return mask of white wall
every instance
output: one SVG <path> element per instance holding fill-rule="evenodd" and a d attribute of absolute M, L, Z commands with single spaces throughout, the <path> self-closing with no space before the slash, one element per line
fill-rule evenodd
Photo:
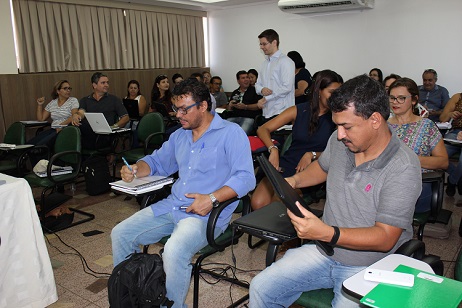
<path fill-rule="evenodd" d="M 1 44 L 0 53 L 0 74 L 17 74 L 18 70 L 16 64 L 16 60 L 14 44 L 13 32 L 11 16 L 10 5 L 10 0 L 0 0 L 0 40 Z"/>
<path fill-rule="evenodd" d="M 253 68 L 259 69 L 264 58 L 259 48 L 257 36 L 265 29 L 272 28 L 279 33 L 281 42 L 280 49 L 286 53 L 291 50 L 299 51 L 312 74 L 320 69 L 331 69 L 342 75 L 345 80 L 369 71 L 373 67 L 381 68 L 385 76 L 391 73 L 396 73 L 413 79 L 420 85 L 422 81 L 420 76 L 425 68 L 433 68 L 438 72 L 439 78 L 438 83 L 448 88 L 450 95 L 462 92 L 462 45 L 462 0 L 376 0 L 375 9 L 358 12 L 316 16 L 289 14 L 279 10 L 276 3 L 269 3 L 209 13 L 210 41 L 210 65 L 212 74 L 222 76 L 225 91 L 231 91 L 237 87 L 235 73 L 239 70 Z"/>

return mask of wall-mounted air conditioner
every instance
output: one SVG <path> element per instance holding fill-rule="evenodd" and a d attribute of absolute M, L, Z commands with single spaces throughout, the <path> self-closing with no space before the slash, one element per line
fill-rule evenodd
<path fill-rule="evenodd" d="M 317 13 L 331 12 L 336 11 L 353 10 L 357 10 L 370 9 L 374 7 L 374 0 L 351 0 L 347 1 L 325 0 L 279 0 L 278 5 L 281 10 L 288 13 L 308 14 Z"/>

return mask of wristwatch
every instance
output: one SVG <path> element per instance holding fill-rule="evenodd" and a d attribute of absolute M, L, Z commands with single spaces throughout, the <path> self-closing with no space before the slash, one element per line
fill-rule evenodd
<path fill-rule="evenodd" d="M 312 156 L 311 161 L 313 161 L 317 159 L 317 153 L 314 151 L 310 152 L 312 153 Z"/>
<path fill-rule="evenodd" d="M 212 204 L 213 208 L 219 207 L 218 206 L 220 203 L 213 194 L 214 193 L 210 193 L 209 196 L 212 202 Z"/>

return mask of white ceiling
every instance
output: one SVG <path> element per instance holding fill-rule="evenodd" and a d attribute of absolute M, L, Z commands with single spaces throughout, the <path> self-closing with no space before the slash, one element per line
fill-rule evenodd
<path fill-rule="evenodd" d="M 279 0 L 227 0 L 223 1 L 217 0 L 201 0 L 204 1 L 220 1 L 218 2 L 210 3 L 206 3 L 197 1 L 189 0 L 114 0 L 127 3 L 134 3 L 147 5 L 160 6 L 171 7 L 181 9 L 186 9 L 204 11 L 209 11 L 220 10 L 237 7 L 253 5 L 260 3 L 277 3 Z"/>

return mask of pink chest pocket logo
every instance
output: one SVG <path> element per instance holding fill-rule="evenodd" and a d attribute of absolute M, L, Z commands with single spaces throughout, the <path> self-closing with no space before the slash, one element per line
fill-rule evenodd
<path fill-rule="evenodd" d="M 368 192 L 371 190 L 372 186 L 371 184 L 367 184 L 365 188 L 365 191 Z"/>

